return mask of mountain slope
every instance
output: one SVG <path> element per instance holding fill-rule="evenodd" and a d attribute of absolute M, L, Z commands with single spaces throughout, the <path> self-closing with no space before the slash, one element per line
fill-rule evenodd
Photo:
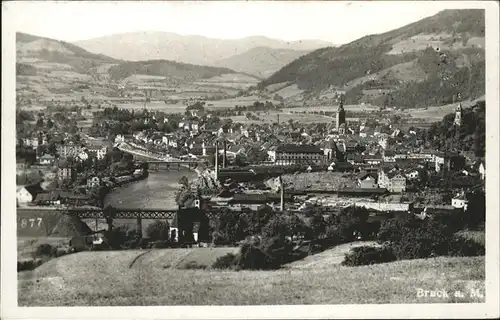
<path fill-rule="evenodd" d="M 38 59 L 38 60 L 56 63 L 69 64 L 76 69 L 84 69 L 89 66 L 98 66 L 105 63 L 113 63 L 118 62 L 118 60 L 104 55 L 91 53 L 77 46 L 67 42 L 41 37 L 31 35 L 23 33 L 16 33 L 16 47 L 17 59 L 18 61 Z"/>
<path fill-rule="evenodd" d="M 234 96 L 240 91 L 257 84 L 260 79 L 225 68 L 195 65 L 163 60 L 155 60 L 132 62 L 114 59 L 101 54 L 91 53 L 73 44 L 61 41 L 25 34 L 18 32 L 16 42 L 17 59 L 16 64 L 16 88 L 19 105 L 31 105 L 32 101 L 40 99 L 68 100 L 79 100 L 83 97 L 91 99 L 104 99 L 126 97 L 143 97 L 142 87 L 156 88 L 156 96 L 152 98 L 163 99 L 171 98 L 175 100 L 188 99 L 192 97 L 203 97 L 208 98 Z"/>
<path fill-rule="evenodd" d="M 304 50 L 312 50 L 332 44 L 318 40 L 305 40 L 289 42 L 257 36 L 238 39 L 215 39 L 199 36 L 186 36 L 164 32 L 136 32 L 130 33 L 118 34 L 74 42 L 75 44 L 92 52 L 105 54 L 117 58 L 131 61 L 148 60 L 167 60 L 200 65 L 213 65 L 217 61 L 241 54 L 253 48 L 262 46 L 281 49 Z"/>
<path fill-rule="evenodd" d="M 289 49 L 276 49 L 268 47 L 255 47 L 241 54 L 232 56 L 228 58 L 214 62 L 214 65 L 222 67 L 226 67 L 235 70 L 255 75 L 262 78 L 267 78 L 281 68 L 299 57 L 308 53 L 310 51 L 301 50 L 301 51 Z"/>
<path fill-rule="evenodd" d="M 370 102 L 392 104 L 398 106 L 414 107 L 428 103 L 442 103 L 451 102 L 452 96 L 460 93 L 463 98 L 476 97 L 484 94 L 484 10 L 445 10 L 433 16 L 386 33 L 367 36 L 337 48 L 332 47 L 319 49 L 301 57 L 287 65 L 267 79 L 260 83 L 260 89 L 275 84 L 284 83 L 290 86 L 295 85 L 300 89 L 299 94 L 309 99 L 339 90 L 347 91 L 347 103 Z M 431 90 L 426 96 L 415 97 L 415 94 L 424 90 Z"/>
<path fill-rule="evenodd" d="M 21 33 L 16 33 L 16 88 L 18 101 L 48 97 L 54 98 L 61 94 L 67 96 L 77 91 L 83 86 L 87 88 L 92 83 L 101 89 L 106 80 L 99 68 L 106 70 L 107 66 L 120 62 L 121 61 L 99 54 L 94 54 L 67 42 Z"/>
<path fill-rule="evenodd" d="M 126 62 L 113 66 L 109 68 L 109 73 L 112 80 L 121 80 L 134 75 L 144 75 L 164 77 L 173 79 L 177 79 L 185 81 L 194 81 L 200 79 L 205 79 L 218 76 L 225 74 L 232 74 L 236 72 L 227 68 L 223 68 L 203 66 L 188 64 L 165 60 L 147 60 L 149 61 Z"/>

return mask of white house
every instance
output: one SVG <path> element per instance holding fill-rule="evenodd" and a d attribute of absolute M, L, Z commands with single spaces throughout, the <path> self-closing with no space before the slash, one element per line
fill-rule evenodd
<path fill-rule="evenodd" d="M 481 163 L 479 167 L 479 172 L 482 180 L 486 179 L 485 178 L 485 167 L 484 163 Z"/>
<path fill-rule="evenodd" d="M 54 163 L 55 159 L 55 157 L 49 154 L 44 154 L 46 155 L 42 155 L 39 159 L 39 163 L 42 165 L 50 165 Z"/>
<path fill-rule="evenodd" d="M 85 150 L 83 150 L 79 152 L 77 156 L 80 160 L 84 161 L 88 159 L 89 155 L 88 154 Z"/>
<path fill-rule="evenodd" d="M 442 167 L 444 166 L 445 162 L 445 158 L 441 156 L 437 155 L 435 157 L 435 170 L 436 172 L 440 172 Z"/>
<path fill-rule="evenodd" d="M 451 205 L 455 208 L 463 209 L 464 211 L 467 210 L 468 201 L 463 193 L 462 193 L 460 194 L 459 194 L 453 198 L 452 199 Z"/>
<path fill-rule="evenodd" d="M 167 136 L 163 136 L 162 139 L 162 143 L 168 145 L 169 141 L 169 140 Z"/>
<path fill-rule="evenodd" d="M 407 178 L 411 180 L 418 179 L 419 177 L 419 171 L 415 169 L 416 170 L 413 170 L 409 171 L 406 175 Z"/>
<path fill-rule="evenodd" d="M 272 162 L 276 162 L 276 151 L 275 149 L 273 150 L 268 150 L 267 153 L 270 161 Z"/>
<path fill-rule="evenodd" d="M 100 179 L 97 177 L 93 177 L 88 179 L 87 180 L 87 187 L 92 188 L 98 186 L 99 186 L 100 182 Z"/>
<path fill-rule="evenodd" d="M 28 203 L 33 201 L 33 196 L 24 186 L 20 186 L 16 188 L 16 198 L 18 202 L 18 203 L 22 204 L 24 203 Z"/>
<path fill-rule="evenodd" d="M 388 139 L 385 137 L 381 138 L 378 142 L 378 143 L 384 150 L 387 149 L 388 143 Z"/>
<path fill-rule="evenodd" d="M 375 175 L 369 173 L 363 172 L 358 177 L 358 187 L 362 189 L 373 189 L 378 187 L 377 178 Z"/>
<path fill-rule="evenodd" d="M 114 142 L 117 143 L 121 143 L 125 142 L 125 139 L 123 135 L 119 134 L 115 137 L 115 138 Z"/>

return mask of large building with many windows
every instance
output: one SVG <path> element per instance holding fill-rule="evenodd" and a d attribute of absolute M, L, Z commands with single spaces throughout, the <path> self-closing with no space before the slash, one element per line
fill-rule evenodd
<path fill-rule="evenodd" d="M 304 145 L 292 145 L 288 144 L 286 145 L 281 145 L 277 147 L 271 160 L 278 165 L 322 165 L 327 163 L 328 157 L 318 146 Z"/>

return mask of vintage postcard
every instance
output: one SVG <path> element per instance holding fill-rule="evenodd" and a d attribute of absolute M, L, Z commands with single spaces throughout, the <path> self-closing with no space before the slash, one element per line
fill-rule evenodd
<path fill-rule="evenodd" d="M 349 1 L 170 1 L 13 1 L 2 3 L 2 115 L 1 318 L 6 319 L 77 319 L 388 318 L 497 318 L 499 314 L 499 160 L 499 3 L 484 1 Z"/>

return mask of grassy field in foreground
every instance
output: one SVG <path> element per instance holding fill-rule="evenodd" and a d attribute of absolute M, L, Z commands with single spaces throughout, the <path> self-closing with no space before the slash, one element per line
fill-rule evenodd
<path fill-rule="evenodd" d="M 180 270 L 172 267 L 177 262 L 186 258 L 180 250 L 172 258 L 168 253 L 176 250 L 158 250 L 157 258 L 144 254 L 138 258 L 131 268 L 130 263 L 137 257 L 139 252 L 92 252 L 67 256 L 53 260 L 32 271 L 18 273 L 18 302 L 20 306 L 119 306 L 158 305 L 226 305 L 287 304 L 339 304 L 362 303 L 435 303 L 458 302 L 483 302 L 485 298 L 472 298 L 469 293 L 472 288 L 484 292 L 484 257 L 462 258 L 443 257 L 358 267 L 346 267 L 324 263 L 307 268 L 287 268 L 275 271 Z M 447 298 L 419 298 L 416 293 L 419 288 L 426 290 L 445 289 L 451 295 Z M 454 298 L 452 293 L 458 290 L 464 291 L 464 298 Z"/>

